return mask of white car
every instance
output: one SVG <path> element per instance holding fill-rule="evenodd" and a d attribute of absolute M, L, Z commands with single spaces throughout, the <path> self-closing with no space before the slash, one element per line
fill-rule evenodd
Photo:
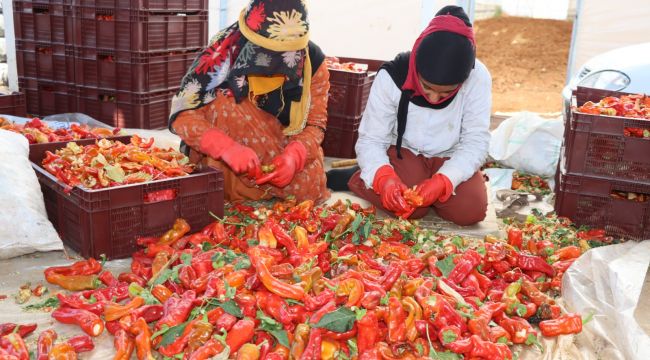
<path fill-rule="evenodd" d="M 570 106 L 572 92 L 578 86 L 634 93 L 650 94 L 650 42 L 624 47 L 609 51 L 594 57 L 587 61 L 571 79 L 562 92 L 565 110 Z"/>

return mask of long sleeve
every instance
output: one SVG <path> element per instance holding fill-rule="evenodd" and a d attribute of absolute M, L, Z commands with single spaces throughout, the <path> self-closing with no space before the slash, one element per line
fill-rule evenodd
<path fill-rule="evenodd" d="M 397 121 L 397 110 L 400 96 L 400 92 L 386 71 L 382 70 L 378 72 L 371 89 L 368 101 L 359 129 L 359 137 L 355 148 L 359 165 L 361 169 L 361 178 L 369 189 L 371 188 L 375 174 L 380 167 L 390 163 L 387 151 L 392 143 Z"/>
<path fill-rule="evenodd" d="M 195 110 L 188 110 L 180 113 L 172 125 L 174 130 L 185 143 L 196 151 L 200 151 L 200 139 L 204 132 L 214 127 L 214 123 L 216 112 L 210 109 L 212 105 L 207 105 Z"/>
<path fill-rule="evenodd" d="M 469 179 L 483 164 L 487 157 L 489 148 L 490 136 L 489 130 L 491 109 L 491 77 L 485 68 L 474 81 L 468 84 L 468 93 L 462 107 L 462 122 L 459 142 L 452 150 L 450 159 L 440 168 L 439 172 L 447 176 L 455 188 L 461 183 Z"/>
<path fill-rule="evenodd" d="M 321 144 L 324 138 L 324 134 L 327 124 L 327 111 L 328 95 L 330 86 L 329 79 L 329 72 L 324 61 L 313 76 L 310 89 L 311 93 L 311 102 L 306 125 L 302 132 L 291 137 L 290 140 L 301 142 L 307 150 L 307 163 L 319 156 Z"/>

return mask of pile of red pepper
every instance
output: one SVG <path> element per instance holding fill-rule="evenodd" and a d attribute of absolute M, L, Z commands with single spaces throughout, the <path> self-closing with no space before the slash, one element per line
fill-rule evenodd
<path fill-rule="evenodd" d="M 615 116 L 620 116 L 632 118 L 650 119 L 650 98 L 641 94 L 635 95 L 626 95 L 618 97 L 605 97 L 597 103 L 591 102 L 590 101 L 577 108 L 577 111 L 589 114 Z"/>
<path fill-rule="evenodd" d="M 189 158 L 176 150 L 171 149 L 161 149 L 153 146 L 154 139 L 152 138 L 145 142 L 135 134 L 128 145 L 116 140 L 102 139 L 91 145 L 81 146 L 73 142 L 67 143 L 65 148 L 59 149 L 54 153 L 47 151 L 42 163 L 43 168 L 52 174 L 69 187 L 81 186 L 88 189 L 100 189 L 115 186 L 145 182 L 183 176 L 193 172 L 194 168 L 189 162 Z"/>
<path fill-rule="evenodd" d="M 0 129 L 15 132 L 24 135 L 28 140 L 30 144 L 58 142 L 65 142 L 84 139 L 99 139 L 118 135 L 122 129 L 117 128 L 113 129 L 101 128 L 90 128 L 84 124 L 71 124 L 69 129 L 64 128 L 54 129 L 49 126 L 38 118 L 34 118 L 22 125 L 13 123 L 5 119 L 0 117 Z"/>
<path fill-rule="evenodd" d="M 559 294 L 561 276 L 582 251 L 575 244 L 546 250 L 525 232 L 512 226 L 507 241 L 489 237 L 482 241 L 472 241 L 456 236 L 440 236 L 405 220 L 375 220 L 374 209 L 340 202 L 329 207 L 314 207 L 311 202 L 296 204 L 290 201 L 267 207 L 236 204 L 229 208 L 226 216 L 194 234 L 182 218 L 162 237 L 137 239 L 143 249 L 133 254 L 130 272 L 114 276 L 93 259 L 46 270 L 46 280 L 76 293 L 58 296 L 58 308 L 51 315 L 60 322 L 77 324 L 88 336 L 97 336 L 105 328 L 115 336 L 116 359 L 129 359 L 135 348 L 138 359 L 152 359 L 155 351 L 168 358 L 199 359 L 217 358 L 252 359 L 513 359 L 510 344 L 538 344 L 538 335 L 551 336 L 580 333 L 583 325 L 580 315 L 564 314 L 551 296 Z"/>

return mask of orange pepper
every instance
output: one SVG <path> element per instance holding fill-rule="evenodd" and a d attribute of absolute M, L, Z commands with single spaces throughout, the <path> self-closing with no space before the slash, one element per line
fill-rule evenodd
<path fill-rule="evenodd" d="M 122 305 L 117 303 L 111 302 L 106 303 L 104 307 L 104 316 L 106 321 L 112 321 L 117 320 L 128 314 L 132 311 L 142 306 L 145 302 L 143 298 L 137 296 L 132 299 L 128 304 Z"/>
<path fill-rule="evenodd" d="M 170 245 L 174 243 L 185 235 L 190 231 L 190 226 L 185 219 L 179 218 L 174 222 L 173 227 L 162 236 L 159 241 L 159 244 Z"/>
<path fill-rule="evenodd" d="M 260 350 L 258 346 L 254 344 L 250 343 L 246 343 L 241 347 L 237 353 L 237 355 L 236 360 L 258 360 L 260 357 Z"/>
<path fill-rule="evenodd" d="M 272 231 L 266 223 L 259 229 L 258 234 L 259 245 L 262 246 L 272 248 L 276 248 L 277 246 L 277 240 L 273 234 Z"/>
<path fill-rule="evenodd" d="M 346 306 L 355 306 L 359 304 L 364 293 L 364 287 L 363 283 L 359 280 L 354 278 L 349 278 L 339 283 L 336 293 L 337 296 L 348 296 L 348 301 L 346 302 Z"/>
<path fill-rule="evenodd" d="M 164 304 L 173 294 L 171 290 L 170 290 L 165 286 L 161 284 L 160 284 L 153 287 L 151 292 L 154 297 L 159 301 Z"/>
<path fill-rule="evenodd" d="M 151 331 L 148 326 L 146 322 L 143 318 L 139 318 L 130 328 L 129 331 L 135 338 L 135 344 L 137 355 L 138 360 L 156 360 L 152 354 L 151 345 Z"/>

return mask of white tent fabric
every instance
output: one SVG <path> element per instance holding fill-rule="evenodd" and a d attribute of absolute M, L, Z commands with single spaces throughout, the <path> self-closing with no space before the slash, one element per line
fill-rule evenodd
<path fill-rule="evenodd" d="M 596 55 L 621 47 L 650 41 L 650 2 L 646 0 L 628 0 L 623 3 L 617 3 L 606 0 L 577 0 L 577 20 L 575 24 L 569 68 L 570 76 L 576 72 L 587 60 Z"/>

